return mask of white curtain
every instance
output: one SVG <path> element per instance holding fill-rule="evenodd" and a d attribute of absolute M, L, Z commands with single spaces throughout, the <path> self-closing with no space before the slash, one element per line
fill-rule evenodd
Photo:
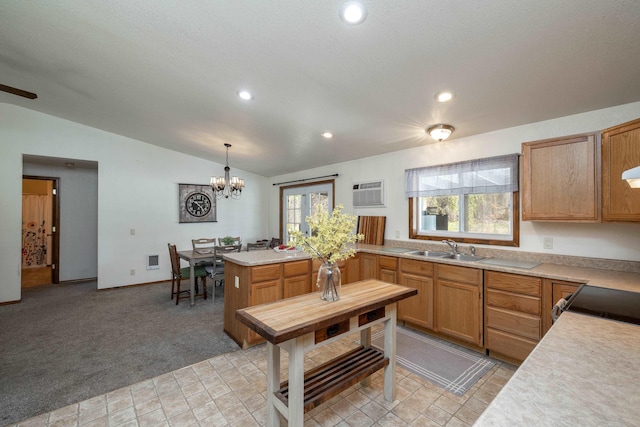
<path fill-rule="evenodd" d="M 23 195 L 22 206 L 22 264 L 23 268 L 30 267 L 42 267 L 51 264 L 51 235 L 52 201 L 50 195 Z"/>
<path fill-rule="evenodd" d="M 405 190 L 407 198 L 426 196 L 442 196 L 460 194 L 484 194 L 513 192 L 518 191 L 518 154 L 512 154 L 501 156 L 467 161 L 456 163 L 411 169 L 405 170 Z"/>

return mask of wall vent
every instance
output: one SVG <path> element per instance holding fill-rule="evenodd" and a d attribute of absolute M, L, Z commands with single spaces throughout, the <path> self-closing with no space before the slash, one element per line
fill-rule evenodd
<path fill-rule="evenodd" d="M 159 263 L 159 255 L 155 254 L 156 255 L 146 255 L 146 269 L 149 270 L 156 270 L 160 268 Z"/>
<path fill-rule="evenodd" d="M 381 181 L 376 181 L 361 183 L 357 183 L 353 184 L 353 208 L 366 207 L 381 207 L 385 206 L 384 197 L 384 181 L 380 180 Z"/>

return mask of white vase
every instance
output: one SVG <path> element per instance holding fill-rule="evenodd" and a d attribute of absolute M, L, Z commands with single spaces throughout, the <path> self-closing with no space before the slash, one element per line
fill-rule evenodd
<path fill-rule="evenodd" d="M 339 299 L 341 291 L 341 273 L 336 263 L 323 263 L 319 268 L 317 280 L 317 285 L 320 289 L 321 293 L 321 299 L 328 301 L 336 301 Z"/>

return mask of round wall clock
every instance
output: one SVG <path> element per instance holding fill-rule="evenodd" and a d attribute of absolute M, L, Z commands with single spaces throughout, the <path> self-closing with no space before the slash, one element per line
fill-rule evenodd
<path fill-rule="evenodd" d="M 206 222 L 216 222 L 216 200 L 213 191 L 209 185 L 188 184 L 179 184 L 179 223 Z"/>
<path fill-rule="evenodd" d="M 206 215 L 210 212 L 211 208 L 211 200 L 206 194 L 198 192 L 194 192 L 188 196 L 185 203 L 185 207 L 188 213 L 195 217 L 202 217 Z"/>

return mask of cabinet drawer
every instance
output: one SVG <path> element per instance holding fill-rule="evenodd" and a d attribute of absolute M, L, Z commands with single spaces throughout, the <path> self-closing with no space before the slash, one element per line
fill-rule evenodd
<path fill-rule="evenodd" d="M 541 315 L 541 298 L 525 295 L 521 295 L 510 292 L 498 291 L 500 290 L 487 289 L 486 294 L 486 299 L 487 305 L 535 315 Z"/>
<path fill-rule="evenodd" d="M 311 273 L 310 272 L 310 262 L 307 260 L 303 260 L 301 261 L 287 262 L 283 264 L 284 270 L 284 276 L 289 277 L 307 274 Z"/>
<path fill-rule="evenodd" d="M 272 264 L 268 265 L 251 267 L 250 274 L 250 282 L 253 283 L 269 280 L 276 280 L 280 278 L 280 264 Z"/>
<path fill-rule="evenodd" d="M 503 273 L 490 271 L 486 271 L 486 286 L 490 288 L 519 293 L 536 296 L 541 296 L 542 282 L 540 278 Z"/>
<path fill-rule="evenodd" d="M 487 350 L 497 352 L 514 359 L 522 361 L 530 354 L 537 344 L 537 341 L 532 340 L 514 335 L 489 328 L 487 328 L 486 341 Z"/>
<path fill-rule="evenodd" d="M 394 257 L 384 256 L 379 256 L 378 263 L 379 261 L 379 267 L 381 268 L 395 270 L 397 269 L 398 262 L 398 258 Z"/>
<path fill-rule="evenodd" d="M 483 270 L 480 269 L 440 264 L 436 266 L 437 277 L 440 279 L 446 279 L 455 282 L 469 283 L 470 284 L 478 285 L 482 284 Z"/>
<path fill-rule="evenodd" d="M 434 269 L 433 263 L 429 262 L 409 259 L 402 258 L 400 261 L 400 269 L 402 272 L 415 274 L 421 276 L 425 276 L 432 277 Z"/>
<path fill-rule="evenodd" d="M 511 333 L 537 341 L 541 338 L 541 321 L 540 317 L 522 313 L 490 307 L 486 308 L 486 326 L 492 328 Z"/>

